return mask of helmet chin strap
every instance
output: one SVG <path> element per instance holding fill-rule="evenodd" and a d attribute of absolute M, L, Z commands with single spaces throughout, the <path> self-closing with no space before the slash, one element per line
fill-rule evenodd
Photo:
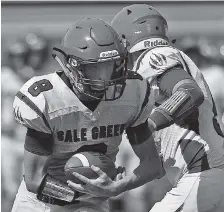
<path fill-rule="evenodd" d="M 75 79 L 73 83 L 71 79 L 75 78 L 74 77 L 70 71 L 68 70 L 67 66 L 65 66 L 56 54 L 51 55 L 53 56 L 53 57 L 59 64 L 62 68 L 66 75 L 67 75 L 72 86 L 74 91 L 78 90 L 76 89 L 78 88 L 80 92 L 88 97 L 90 97 L 90 98 L 98 100 L 102 98 L 100 98 L 96 97 L 87 93 L 83 92 L 84 91 L 83 89 L 83 85 L 79 83 L 77 83 L 76 84 Z"/>

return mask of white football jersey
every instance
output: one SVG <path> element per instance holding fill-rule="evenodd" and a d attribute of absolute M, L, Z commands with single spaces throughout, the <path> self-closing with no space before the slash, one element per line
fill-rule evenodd
<path fill-rule="evenodd" d="M 184 160 L 186 166 L 197 160 L 199 156 L 198 152 L 206 151 L 209 165 L 211 167 L 216 167 L 224 164 L 224 151 L 221 147 L 223 146 L 224 138 L 217 120 L 217 115 L 215 106 L 209 89 L 201 73 L 197 67 L 189 57 L 181 51 L 171 46 L 158 46 L 154 48 L 149 49 L 142 53 L 136 62 L 133 71 L 138 72 L 151 83 L 151 91 L 154 95 L 154 102 L 158 100 L 158 96 L 163 96 L 159 92 L 159 87 L 157 84 L 157 77 L 169 69 L 179 64 L 183 66 L 185 71 L 189 73 L 194 78 L 204 95 L 204 102 L 200 105 L 199 109 L 195 112 L 191 118 L 191 124 L 187 126 L 181 127 L 175 124 L 156 133 L 156 138 L 161 141 L 161 152 L 163 155 L 165 161 L 169 161 L 171 166 L 175 164 L 177 155 L 179 153 Z"/>
<path fill-rule="evenodd" d="M 134 79 L 127 79 L 126 86 L 122 95 L 119 99 L 112 101 L 101 101 L 95 110 L 92 111 L 86 107 L 60 77 L 57 72 L 51 74 L 35 77 L 29 80 L 20 90 L 16 96 L 13 104 L 15 117 L 18 122 L 26 127 L 31 128 L 46 133 L 52 134 L 54 142 L 53 147 L 53 153 L 49 162 L 48 172 L 55 176 L 63 172 L 66 161 L 81 147 L 87 145 L 91 145 L 102 144 L 102 148 L 106 149 L 106 155 L 115 161 L 118 150 L 124 130 L 131 126 L 136 126 L 145 122 L 153 107 L 149 100 L 149 88 L 146 80 Z"/>

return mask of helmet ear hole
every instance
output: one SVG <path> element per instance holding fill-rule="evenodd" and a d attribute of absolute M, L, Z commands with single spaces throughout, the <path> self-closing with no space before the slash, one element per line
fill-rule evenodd
<path fill-rule="evenodd" d="M 159 30 L 159 28 L 160 27 L 156 26 L 156 30 Z"/>

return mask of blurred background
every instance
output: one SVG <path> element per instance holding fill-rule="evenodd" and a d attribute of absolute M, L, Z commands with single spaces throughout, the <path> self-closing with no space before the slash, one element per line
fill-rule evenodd
<path fill-rule="evenodd" d="M 2 158 L 1 171 L 2 181 L 1 185 L 2 208 L 2 212 L 10 212 L 23 172 L 23 149 L 25 129 L 16 123 L 13 118 L 12 103 L 15 95 L 22 85 L 30 78 L 35 75 L 39 75 L 55 71 L 59 69 L 58 63 L 51 56 L 51 49 L 55 44 L 59 44 L 67 28 L 76 20 L 88 17 L 97 17 L 109 22 L 120 9 L 132 3 L 148 3 L 157 8 L 164 16 L 168 22 L 170 40 L 176 39 L 175 46 L 182 50 L 192 58 L 202 71 L 208 83 L 213 95 L 219 115 L 219 120 L 224 122 L 224 88 L 222 87 L 224 80 L 224 2 L 220 1 L 159 1 L 89 1 L 65 1 L 61 2 L 57 1 L 7 1 L 1 2 L 1 85 L 1 133 L 1 152 Z M 111 200 L 111 211 L 115 212 L 128 211 L 126 212 L 146 211 L 151 207 L 147 205 L 146 197 L 144 195 L 144 187 L 140 188 Z M 129 143 L 124 139 L 117 161 L 117 163 L 126 167 L 130 171 L 137 166 L 138 161 L 132 152 Z"/>

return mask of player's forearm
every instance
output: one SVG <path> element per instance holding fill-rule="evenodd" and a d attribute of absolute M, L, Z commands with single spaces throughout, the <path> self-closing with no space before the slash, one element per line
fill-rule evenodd
<path fill-rule="evenodd" d="M 155 179 L 157 179 L 162 177 L 165 175 L 165 171 L 162 167 L 161 162 L 156 159 L 154 160 L 146 161 L 148 160 L 146 160 L 141 163 L 134 171 L 132 174 L 128 175 L 118 182 L 118 188 L 117 195 L 126 191 L 134 189 L 143 185 Z"/>
<path fill-rule="evenodd" d="M 65 205 L 74 202 L 77 197 L 78 199 L 79 193 L 80 192 L 74 191 L 64 182 L 53 177 L 52 175 L 46 174 L 41 183 L 38 189 L 37 199 L 47 203 L 61 205 Z"/>
<path fill-rule="evenodd" d="M 161 161 L 158 153 L 156 147 L 154 140 L 152 136 L 150 136 L 146 141 L 140 144 L 133 145 L 132 147 L 135 153 L 140 160 L 140 164 L 139 165 L 133 172 L 133 173 L 127 176 L 121 180 L 121 185 L 118 185 L 119 189 L 118 188 L 119 192 L 120 193 L 136 188 L 145 184 L 153 180 L 161 177 L 165 174 L 165 170 L 163 169 Z"/>
<path fill-rule="evenodd" d="M 67 185 L 66 180 L 64 181 L 59 180 L 47 173 L 46 165 L 48 160 L 49 156 L 37 155 L 25 150 L 24 155 L 25 161 L 24 159 L 25 170 L 25 174 L 24 176 L 27 189 L 30 192 L 37 194 L 37 199 L 47 203 L 59 205 L 65 205 L 75 201 L 79 194 L 78 192 L 74 191 Z"/>
<path fill-rule="evenodd" d="M 29 128 L 27 128 L 27 132 L 26 134 L 24 148 L 25 148 L 24 153 L 24 168 L 25 172 L 24 176 L 27 189 L 31 192 L 37 194 L 38 190 L 39 187 L 44 177 L 47 173 L 47 162 L 52 153 L 52 143 L 53 145 L 52 135 Z"/>
<path fill-rule="evenodd" d="M 42 180 L 46 173 L 46 169 L 45 166 L 47 159 L 48 161 L 48 156 L 37 155 L 30 152 L 26 150 L 24 150 L 24 169 L 25 173 L 24 174 L 24 178 L 26 185 L 28 191 L 37 194 L 38 190 L 39 187 L 42 181 Z"/>
<path fill-rule="evenodd" d="M 75 199 L 79 196 L 79 192 L 74 191 L 64 182 L 53 177 L 52 175 L 46 174 L 43 176 L 36 173 L 35 177 L 25 176 L 25 180 L 27 189 L 30 192 L 37 194 L 37 199 L 47 203 L 59 205 L 65 205 L 75 201 Z"/>

